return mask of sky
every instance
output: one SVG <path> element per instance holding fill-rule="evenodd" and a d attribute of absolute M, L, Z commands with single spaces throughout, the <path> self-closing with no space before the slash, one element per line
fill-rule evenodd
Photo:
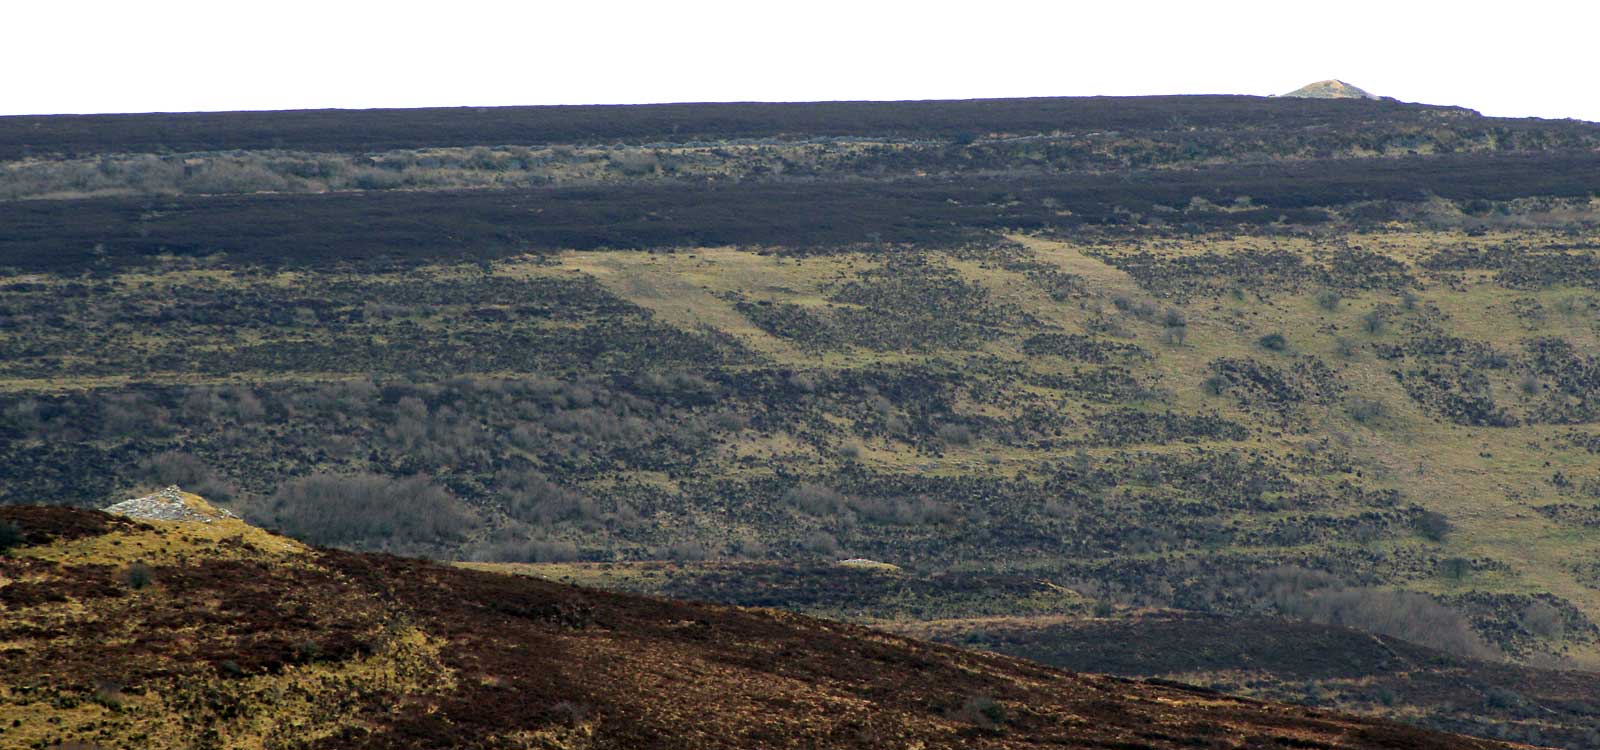
<path fill-rule="evenodd" d="M 1600 120 L 1591 37 L 1600 33 L 1600 1 L 1494 3 L 1346 0 L 1334 2 L 1010 2 L 759 2 L 481 2 L 173 0 L 5 0 L 6 41 L 0 48 L 0 114 L 731 101 L 873 100 L 1206 93 L 1277 95 L 1314 81 L 1335 78 L 1399 100 L 1470 107 L 1488 115 Z"/>

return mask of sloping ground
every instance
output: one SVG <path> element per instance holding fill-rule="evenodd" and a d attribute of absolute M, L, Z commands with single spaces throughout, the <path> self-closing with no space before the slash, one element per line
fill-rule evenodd
<path fill-rule="evenodd" d="M 1002 653 L 1069 670 L 1180 681 L 1238 695 L 1392 719 L 1437 730 L 1579 750 L 1600 747 L 1600 684 L 1593 672 L 1530 667 L 1510 663 L 1491 651 L 1474 659 L 1357 627 L 1382 626 L 1374 616 L 1389 599 L 1373 594 L 1366 615 L 1353 609 L 1340 613 L 1341 625 L 1273 617 L 1245 617 L 1108 605 L 1094 609 L 1089 598 L 1036 576 L 949 572 L 928 578 L 904 571 L 853 565 L 784 566 L 779 563 L 681 563 L 464 564 L 476 569 L 515 573 L 588 586 L 744 606 L 769 606 L 872 625 L 902 635 Z M 1427 635 L 1437 642 L 1444 634 L 1435 622 Z"/>
<path fill-rule="evenodd" d="M 1381 716 L 1390 716 L 1436 729 L 1512 739 L 1542 746 L 1585 748 L 1600 746 L 1600 683 L 1592 673 L 1540 669 L 1460 657 L 1393 638 L 1338 626 L 1262 618 L 1235 618 L 1173 611 L 1094 619 L 996 618 L 992 621 L 962 620 L 908 626 L 903 632 L 935 640 L 984 648 L 1068 669 L 1107 673 L 1130 677 L 1176 679 L 1229 692 Z"/>
<path fill-rule="evenodd" d="M 1484 748 L 1504 745 L 1309 709 L 1252 701 L 1173 684 L 1071 674 L 1007 657 L 960 650 L 794 615 L 606 593 L 524 578 L 457 569 L 391 556 L 265 548 L 244 535 L 215 541 L 189 536 L 197 523 L 128 520 L 94 512 L 20 506 L 0 509 L 0 518 L 23 529 L 22 544 L 0 563 L 0 745 L 23 747 L 667 747 Z M 122 566 L 132 549 L 142 551 L 149 563 Z M 63 548 L 73 544 L 81 553 L 64 561 Z"/>

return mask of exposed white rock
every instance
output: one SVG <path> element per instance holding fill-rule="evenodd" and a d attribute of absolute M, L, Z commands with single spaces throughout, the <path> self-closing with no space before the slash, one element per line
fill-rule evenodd
<path fill-rule="evenodd" d="M 143 520 L 180 521 L 211 523 L 216 520 L 237 518 L 234 514 L 224 509 L 207 507 L 203 510 L 192 506 L 185 500 L 184 493 L 176 486 L 170 486 L 152 494 L 120 502 L 103 509 L 108 513 Z"/>

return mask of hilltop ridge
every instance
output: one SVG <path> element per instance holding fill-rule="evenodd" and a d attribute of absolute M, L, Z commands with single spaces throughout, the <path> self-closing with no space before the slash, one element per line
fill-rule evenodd
<path fill-rule="evenodd" d="M 1383 98 L 1336 78 L 1312 83 L 1283 95 L 1286 98 L 1325 99 L 1356 99 L 1379 100 Z"/>

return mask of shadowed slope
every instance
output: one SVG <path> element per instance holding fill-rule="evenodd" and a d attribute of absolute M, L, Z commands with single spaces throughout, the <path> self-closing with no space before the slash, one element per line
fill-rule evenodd
<path fill-rule="evenodd" d="M 80 514 L 80 532 L 104 531 L 101 549 L 143 549 L 151 559 L 146 583 L 121 574 L 110 558 L 54 562 L 57 544 L 85 544 L 92 536 L 21 547 L 0 562 L 0 709 L 5 743 L 76 742 L 81 745 L 337 747 L 1151 747 L 1488 748 L 1502 745 L 1324 712 L 1233 698 L 1181 685 L 1072 674 L 1003 656 L 971 652 L 790 614 L 614 594 L 388 556 L 270 548 L 246 537 L 216 541 L 172 520 L 128 525 L 91 512 L 12 507 L 6 514 L 17 525 L 63 528 L 62 513 Z"/>

